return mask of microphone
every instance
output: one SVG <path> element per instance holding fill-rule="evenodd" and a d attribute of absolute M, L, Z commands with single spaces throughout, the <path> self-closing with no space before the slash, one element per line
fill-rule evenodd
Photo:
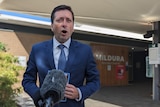
<path fill-rule="evenodd" d="M 64 98 L 64 93 L 67 82 L 67 78 L 65 76 L 64 72 L 60 70 L 58 70 L 52 69 L 54 70 L 49 70 L 47 75 L 46 76 L 40 89 L 40 94 L 42 97 L 44 101 L 43 103 L 44 107 L 51 107 L 56 103 L 57 103 Z"/>

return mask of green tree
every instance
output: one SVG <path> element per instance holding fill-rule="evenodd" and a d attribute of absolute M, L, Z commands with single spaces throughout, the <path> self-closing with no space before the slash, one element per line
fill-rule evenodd
<path fill-rule="evenodd" d="M 20 93 L 20 91 L 21 87 L 13 87 L 14 84 L 18 82 L 19 71 L 23 70 L 24 69 L 21 65 L 20 67 L 18 63 L 18 58 L 7 52 L 6 51 L 5 45 L 0 42 L 0 103 L 1 107 L 17 107 L 16 104 L 15 96 L 19 93 Z"/>
<path fill-rule="evenodd" d="M 6 52 L 6 50 L 5 43 L 4 45 L 1 41 L 0 44 L 0 53 L 1 51 Z"/>

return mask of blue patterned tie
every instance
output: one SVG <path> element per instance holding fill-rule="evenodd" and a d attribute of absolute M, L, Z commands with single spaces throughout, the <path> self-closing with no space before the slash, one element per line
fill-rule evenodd
<path fill-rule="evenodd" d="M 63 71 L 64 71 L 66 63 L 66 57 L 64 52 L 64 48 L 65 46 L 61 44 L 62 45 L 57 46 L 61 49 L 61 52 L 59 58 L 58 65 L 58 69 L 62 70 Z"/>

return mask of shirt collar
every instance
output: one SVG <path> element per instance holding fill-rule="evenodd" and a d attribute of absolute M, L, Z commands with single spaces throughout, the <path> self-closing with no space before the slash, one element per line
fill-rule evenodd
<path fill-rule="evenodd" d="M 53 36 L 53 47 L 56 48 L 57 48 L 57 45 L 58 47 L 61 43 L 58 42 L 55 38 L 55 36 Z M 70 44 L 71 42 L 71 38 L 70 38 L 64 43 L 63 44 L 64 46 L 69 49 Z"/>

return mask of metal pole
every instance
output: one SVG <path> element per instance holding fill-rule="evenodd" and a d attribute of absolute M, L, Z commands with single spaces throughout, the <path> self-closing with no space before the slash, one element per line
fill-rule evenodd
<path fill-rule="evenodd" d="M 160 86 L 159 88 L 160 84 L 160 65 L 159 64 L 155 64 L 154 66 L 154 70 L 153 73 L 154 71 L 153 80 L 153 100 L 159 101 L 160 99 Z M 153 44 L 157 45 L 157 47 L 159 42 L 160 44 L 160 21 L 156 22 L 154 22 L 154 26 L 153 26 L 155 31 L 158 31 L 156 32 L 155 33 L 153 37 Z"/>

